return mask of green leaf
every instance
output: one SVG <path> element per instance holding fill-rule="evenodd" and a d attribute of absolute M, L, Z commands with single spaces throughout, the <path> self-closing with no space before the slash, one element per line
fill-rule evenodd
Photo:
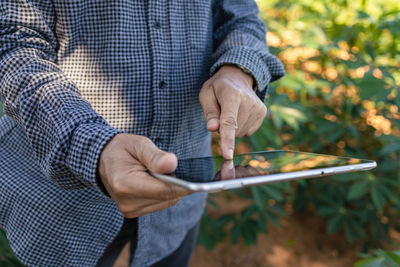
<path fill-rule="evenodd" d="M 235 223 L 231 231 L 231 236 L 232 244 L 236 244 L 238 241 L 240 237 L 241 233 L 241 231 L 238 223 Z"/>
<path fill-rule="evenodd" d="M 257 206 L 253 205 L 251 206 L 250 206 L 243 210 L 241 214 L 242 220 L 244 220 L 245 221 L 250 219 L 253 214 L 257 212 L 258 208 Z"/>
<path fill-rule="evenodd" d="M 357 14 L 357 18 L 362 19 L 368 19 L 370 18 L 369 14 L 368 14 L 365 12 L 361 10 L 357 10 L 358 16 Z"/>
<path fill-rule="evenodd" d="M 364 99 L 371 100 L 369 99 L 374 98 L 378 101 L 384 101 L 389 93 L 389 91 L 384 88 L 384 81 L 381 79 L 376 78 L 372 75 L 373 74 L 369 72 L 364 75 L 364 76 L 358 83 L 358 85 L 361 91 L 360 95 L 362 99 Z"/>
<path fill-rule="evenodd" d="M 262 150 L 265 146 L 264 138 L 260 138 L 260 135 L 262 135 L 258 130 L 256 133 L 249 137 L 248 136 L 248 140 L 251 145 L 253 150 Z"/>
<path fill-rule="evenodd" d="M 282 192 L 279 188 L 275 188 L 274 185 L 260 185 L 262 186 L 258 186 L 258 188 L 265 192 L 267 195 L 269 197 L 279 202 L 283 201 L 283 196 Z"/>
<path fill-rule="evenodd" d="M 353 228 L 352 227 L 349 220 L 345 220 L 344 222 L 344 226 L 346 234 L 346 235 L 348 239 L 351 243 L 355 241 L 357 239 L 357 235 Z"/>
<path fill-rule="evenodd" d="M 268 220 L 271 221 L 274 226 L 279 227 L 280 227 L 280 225 L 278 217 L 276 215 L 272 213 L 267 211 L 266 213 L 265 211 L 265 214 Z"/>
<path fill-rule="evenodd" d="M 281 147 L 282 143 L 282 142 L 279 136 L 273 126 L 268 120 L 264 120 L 263 125 L 261 126 L 259 131 L 262 133 L 262 138 L 267 140 L 273 143 L 276 147 L 277 148 Z"/>
<path fill-rule="evenodd" d="M 366 195 L 370 184 L 368 180 L 365 180 L 352 184 L 348 192 L 347 197 L 348 200 L 352 200 L 357 199 Z"/>
<path fill-rule="evenodd" d="M 258 228 L 260 232 L 266 233 L 266 223 L 268 222 L 266 222 L 264 213 L 260 212 L 258 214 L 257 222 Z"/>
<path fill-rule="evenodd" d="M 386 144 L 382 149 L 379 154 L 381 155 L 385 155 L 395 152 L 400 151 L 400 143 L 388 143 L 390 144 Z"/>
<path fill-rule="evenodd" d="M 279 105 L 271 105 L 270 108 L 273 114 L 273 119 L 277 127 L 277 128 L 281 128 L 282 124 L 282 120 L 283 121 L 291 127 L 297 131 L 299 130 L 299 123 L 307 121 L 307 117 L 306 116 L 303 112 L 296 108 Z M 279 119 L 280 120 L 276 121 L 275 120 L 279 118 Z"/>
<path fill-rule="evenodd" d="M 384 267 L 384 259 L 381 257 L 372 257 L 374 258 L 370 258 L 364 259 L 360 261 L 356 262 L 357 263 L 353 266 L 355 267 Z"/>
<path fill-rule="evenodd" d="M 341 227 L 342 216 L 341 215 L 337 215 L 335 216 L 329 220 L 327 228 L 328 233 L 335 233 L 339 231 Z"/>
<path fill-rule="evenodd" d="M 319 216 L 324 216 L 324 217 L 336 214 L 338 213 L 338 208 L 334 207 L 323 206 L 317 209 L 317 214 L 321 215 Z"/>
<path fill-rule="evenodd" d="M 282 216 L 285 216 L 286 214 L 285 210 L 280 206 L 278 205 L 276 205 L 269 208 L 269 209 L 273 211 L 275 213 Z"/>
<path fill-rule="evenodd" d="M 400 267 L 400 256 L 397 255 L 391 252 L 386 252 L 388 251 L 379 250 L 383 253 L 379 254 L 384 257 L 385 261 L 386 264 L 390 267 Z"/>
<path fill-rule="evenodd" d="M 395 182 L 393 181 L 389 180 L 387 181 L 391 181 L 390 183 L 383 184 L 379 183 L 376 185 L 382 193 L 383 194 L 387 197 L 386 198 L 395 203 L 399 203 L 400 202 L 400 198 L 398 193 L 396 190 L 396 188 L 400 187 L 396 184 L 394 186 L 391 182 Z"/>
<path fill-rule="evenodd" d="M 355 126 L 351 124 L 348 127 L 349 132 L 351 136 L 357 140 L 359 140 L 359 131 L 356 126 Z"/>
<path fill-rule="evenodd" d="M 250 223 L 245 225 L 241 228 L 241 229 L 243 236 L 244 241 L 246 245 L 256 244 L 257 236 L 256 225 L 253 224 L 255 223 Z"/>
<path fill-rule="evenodd" d="M 371 194 L 373 202 L 377 210 L 382 210 L 386 202 L 384 197 L 382 193 L 379 190 L 377 186 L 373 184 L 371 188 Z"/>
<path fill-rule="evenodd" d="M 265 207 L 265 202 L 266 202 L 264 197 L 261 191 L 258 187 L 251 187 L 252 195 L 253 193 L 253 198 L 257 207 L 260 210 L 258 211 L 263 211 Z"/>
<path fill-rule="evenodd" d="M 338 129 L 337 129 L 326 137 L 326 139 L 328 142 L 328 143 L 332 144 L 337 142 L 345 133 L 345 129 L 344 128 L 340 128 Z"/>

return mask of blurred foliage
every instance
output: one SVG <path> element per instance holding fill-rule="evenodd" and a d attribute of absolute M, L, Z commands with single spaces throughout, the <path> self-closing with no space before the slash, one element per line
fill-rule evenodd
<path fill-rule="evenodd" d="M 357 262 L 354 266 L 355 267 L 400 267 L 400 251 L 396 251 L 390 252 L 379 249 L 379 250 L 374 251 L 374 255 L 370 256 L 371 255 L 365 255 L 364 259 Z"/>
<path fill-rule="evenodd" d="M 18 267 L 23 266 L 15 257 L 7 241 L 4 231 L 0 229 L 0 266 L 5 267 Z"/>
<path fill-rule="evenodd" d="M 400 109 L 400 7 L 397 0 L 332 0 L 328 1 L 298 0 L 259 0 L 259 5 L 262 18 L 266 21 L 269 31 L 267 38 L 271 52 L 281 59 L 287 71 L 287 76 L 271 85 L 267 101 L 270 113 L 260 129 L 251 137 L 238 140 L 237 152 L 277 149 L 297 150 L 377 160 L 378 167 L 372 171 L 338 175 L 332 177 L 269 185 L 222 193 L 229 198 L 244 198 L 252 200 L 251 204 L 239 214 L 233 214 L 211 219 L 208 214 L 204 215 L 199 242 L 210 250 L 229 235 L 233 244 L 242 238 L 246 244 L 255 244 L 257 234 L 266 231 L 265 223 L 279 224 L 278 217 L 292 210 L 296 212 L 314 211 L 316 215 L 326 219 L 326 229 L 328 233 L 343 233 L 349 242 L 363 242 L 365 251 L 381 246 L 383 242 L 398 246 L 390 241 L 389 228 L 400 230 Z M 392 254 L 379 250 L 375 256 L 388 265 Z M 213 150 L 218 154 L 218 145 Z"/>
<path fill-rule="evenodd" d="M 267 37 L 271 52 L 282 59 L 288 74 L 279 81 L 271 85 L 267 101 L 270 113 L 260 129 L 251 137 L 238 140 L 237 151 L 281 149 L 296 150 L 372 159 L 378 162 L 378 167 L 372 171 L 296 182 L 272 184 L 220 193 L 228 198 L 241 198 L 251 202 L 242 212 L 213 218 L 206 213 L 202 219 L 199 242 L 209 249 L 228 238 L 234 243 L 241 239 L 247 244 L 256 244 L 257 234 L 266 232 L 266 224 L 279 225 L 279 219 L 289 211 L 302 212 L 310 209 L 325 219 L 327 232 L 344 234 L 350 242 L 363 241 L 365 250 L 380 247 L 381 241 L 390 242 L 389 228 L 400 230 L 400 115 L 399 111 L 400 101 L 400 8 L 397 0 L 318 0 L 258 0 L 262 17 L 270 28 Z M 399 259 L 398 253 L 375 250 L 374 255 L 357 263 L 356 266 L 393 266 Z M 5 235 L 0 232 L 0 266 L 18 266 L 14 259 L 5 240 Z M 210 195 L 210 204 L 215 206 L 213 195 Z"/>

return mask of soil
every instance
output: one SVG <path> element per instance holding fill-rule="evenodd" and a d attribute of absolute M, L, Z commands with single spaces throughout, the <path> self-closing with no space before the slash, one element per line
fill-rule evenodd
<path fill-rule="evenodd" d="M 341 267 L 352 266 L 359 259 L 358 254 L 361 248 L 361 244 L 349 244 L 346 240 L 343 233 L 337 234 L 326 234 L 326 224 L 323 219 L 313 215 L 307 215 L 291 214 L 289 208 L 289 215 L 280 221 L 281 227 L 277 228 L 271 225 L 267 226 L 267 233 L 259 235 L 256 246 L 246 246 L 240 242 L 238 244 L 232 245 L 229 240 L 219 245 L 211 251 L 207 251 L 204 247 L 198 245 L 194 253 L 191 263 L 191 267 L 272 267 L 290 267 L 294 266 L 303 267 Z M 213 200 L 218 203 L 219 208 L 218 210 L 208 207 L 209 215 L 213 217 L 228 213 L 236 212 L 240 212 L 245 206 L 250 205 L 241 199 L 227 201 L 222 195 Z"/>
<path fill-rule="evenodd" d="M 219 245 L 210 252 L 200 245 L 196 246 L 191 262 L 190 267 L 348 267 L 353 266 L 356 261 L 360 260 L 359 253 L 361 250 L 361 244 L 351 244 L 347 241 L 343 232 L 336 234 L 327 234 L 325 221 L 311 212 L 304 214 L 294 214 L 289 206 L 285 209 L 289 216 L 280 220 L 280 227 L 278 228 L 271 225 L 267 225 L 267 233 L 259 235 L 257 240 L 257 244 L 252 246 L 245 246 L 242 242 L 232 245 L 229 239 Z M 213 218 L 226 214 L 238 213 L 252 203 L 243 199 L 233 199 L 227 200 L 223 193 L 214 195 L 213 201 L 217 203 L 218 209 L 208 206 L 207 209 L 208 215 Z M 113 267 L 128 267 L 129 250 L 128 244 Z M 391 229 L 390 234 L 391 238 L 400 245 L 400 233 Z M 386 250 L 394 248 L 385 246 Z"/>

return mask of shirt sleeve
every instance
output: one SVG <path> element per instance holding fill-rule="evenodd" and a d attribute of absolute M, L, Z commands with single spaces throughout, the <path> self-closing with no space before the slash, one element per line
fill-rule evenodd
<path fill-rule="evenodd" d="M 57 66 L 57 55 L 58 43 L 54 33 L 55 23 L 55 14 L 50 0 L 36 1 L 21 0 L 17 1 L 13 0 L 7 1 L 2 0 L 0 8 L 0 98 L 4 106 L 5 113 L 13 118 L 24 130 L 34 151 L 36 157 L 45 175 L 55 181 L 65 189 L 77 189 L 90 186 L 100 190 L 96 182 L 97 176 L 97 166 L 100 153 L 106 142 L 119 132 L 107 124 L 105 120 L 94 111 L 88 101 L 82 98 L 75 84 L 64 75 Z"/>
<path fill-rule="evenodd" d="M 258 96 L 263 100 L 268 88 L 268 84 L 282 77 L 285 73 L 282 63 L 274 56 L 269 51 L 266 41 L 266 29 L 265 25 L 258 15 L 259 11 L 257 6 L 254 0 L 216 0 L 213 9 L 214 31 L 213 40 L 214 38 L 214 45 L 213 64 L 210 70 L 210 75 L 213 75 L 223 64 L 232 64 L 241 65 L 251 72 L 255 80 L 256 91 Z"/>

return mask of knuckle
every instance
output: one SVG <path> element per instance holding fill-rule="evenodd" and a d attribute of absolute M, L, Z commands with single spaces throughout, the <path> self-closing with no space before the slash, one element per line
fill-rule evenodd
<path fill-rule="evenodd" d="M 205 81 L 202 86 L 200 91 L 204 91 L 208 89 L 210 86 L 209 87 L 211 80 L 212 79 L 209 79 Z"/>
<path fill-rule="evenodd" d="M 176 194 L 177 194 L 176 190 L 174 186 L 167 186 L 167 188 L 163 191 L 163 195 L 162 196 L 163 200 L 167 201 L 171 201 L 175 199 L 176 198 Z"/>
<path fill-rule="evenodd" d="M 237 132 L 236 135 L 237 138 L 241 138 L 242 137 L 246 135 L 242 132 Z"/>
<path fill-rule="evenodd" d="M 151 144 L 151 140 L 148 138 L 143 136 L 139 136 L 137 143 L 138 143 L 138 147 L 145 147 L 150 145 Z"/>
<path fill-rule="evenodd" d="M 151 168 L 157 168 L 158 162 L 161 157 L 159 153 L 151 153 L 149 156 L 149 162 L 151 166 L 154 166 Z M 154 169 L 153 171 L 157 172 L 159 171 Z"/>
<path fill-rule="evenodd" d="M 124 182 L 123 179 L 116 179 L 112 186 L 112 189 L 114 193 L 117 197 L 122 197 L 128 195 L 127 187 Z"/>
<path fill-rule="evenodd" d="M 232 88 L 232 93 L 235 98 L 241 98 L 245 96 L 242 90 L 236 88 Z"/>
<path fill-rule="evenodd" d="M 148 138 L 143 136 L 140 136 L 137 141 L 135 145 L 135 154 L 137 159 L 139 159 L 144 160 L 148 154 L 152 145 L 153 145 L 152 141 Z"/>
<path fill-rule="evenodd" d="M 226 79 L 224 77 L 220 77 L 220 78 L 214 80 L 213 85 L 217 91 L 218 90 L 223 89 L 225 86 L 226 88 L 227 83 Z"/>
<path fill-rule="evenodd" d="M 267 108 L 263 103 L 261 106 L 261 110 L 262 118 L 266 118 L 265 117 L 267 114 L 268 109 Z"/>
<path fill-rule="evenodd" d="M 236 128 L 237 126 L 237 122 L 236 117 L 231 114 L 223 116 L 223 118 L 221 118 L 221 123 L 225 125 L 226 126 Z"/>
<path fill-rule="evenodd" d="M 246 134 L 246 136 L 250 136 L 255 133 L 258 128 L 252 128 L 254 129 L 250 129 Z"/>
<path fill-rule="evenodd" d="M 136 135 L 134 140 L 131 144 L 133 145 L 129 146 L 133 149 L 134 156 L 137 157 L 141 153 L 143 145 L 145 141 L 145 137 L 140 135 Z"/>
<path fill-rule="evenodd" d="M 200 92 L 198 97 L 201 104 L 202 105 L 204 105 L 205 98 L 206 96 L 206 92 L 204 88 L 202 88 Z"/>
<path fill-rule="evenodd" d="M 206 118 L 210 119 L 211 118 L 218 118 L 219 114 L 218 110 L 214 109 L 208 109 L 204 111 L 205 113 Z"/>
<path fill-rule="evenodd" d="M 199 93 L 199 98 L 200 102 L 205 100 L 207 97 L 211 92 L 210 89 L 213 88 L 209 86 L 209 82 L 207 81 L 206 81 L 201 89 Z"/>

